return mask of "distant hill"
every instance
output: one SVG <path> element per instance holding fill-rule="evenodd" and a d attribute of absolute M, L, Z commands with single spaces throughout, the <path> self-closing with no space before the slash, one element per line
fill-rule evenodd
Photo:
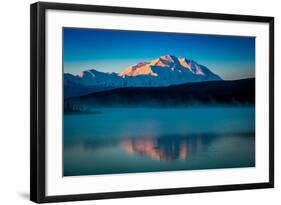
<path fill-rule="evenodd" d="M 255 104 L 255 78 L 250 79 L 246 79 L 230 81 L 213 81 L 193 83 L 189 83 L 178 85 L 163 87 L 133 87 L 119 88 L 111 90 L 103 91 L 90 94 L 78 97 L 75 97 L 65 100 L 65 103 L 88 107 L 94 107 L 135 106 L 186 106 L 199 103 L 200 104 L 206 104 L 210 105 L 221 104 Z"/>

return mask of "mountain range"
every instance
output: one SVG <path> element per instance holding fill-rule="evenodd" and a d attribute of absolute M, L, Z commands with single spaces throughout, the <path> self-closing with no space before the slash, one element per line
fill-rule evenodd
<path fill-rule="evenodd" d="M 126 68 L 119 73 L 115 73 L 103 72 L 93 69 L 86 70 L 76 75 L 68 73 L 64 73 L 64 98 L 79 96 L 81 96 L 92 93 L 114 89 L 118 88 L 137 87 L 163 87 L 197 82 L 216 81 L 222 81 L 221 77 L 214 73 L 207 67 L 187 58 L 181 58 L 171 55 L 165 55 L 148 62 L 141 62 Z"/>

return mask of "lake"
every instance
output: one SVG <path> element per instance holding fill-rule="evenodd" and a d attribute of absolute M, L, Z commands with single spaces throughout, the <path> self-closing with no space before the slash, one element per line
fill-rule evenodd
<path fill-rule="evenodd" d="M 255 167 L 255 110 L 254 106 L 242 107 L 200 107 L 176 108 L 96 108 L 97 113 L 89 114 L 64 114 L 64 154 L 63 158 L 64 176 L 129 173 L 163 171 L 190 170 L 224 168 Z"/>

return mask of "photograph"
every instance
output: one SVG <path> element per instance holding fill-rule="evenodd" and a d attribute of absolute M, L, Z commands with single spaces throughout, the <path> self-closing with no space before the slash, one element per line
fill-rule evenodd
<path fill-rule="evenodd" d="M 180 171 L 191 171 L 211 169 L 248 168 L 255 167 L 255 36 L 216 35 L 211 34 L 146 31 L 120 30 L 89 28 L 62 27 L 63 77 L 63 176 L 71 176 Z"/>
<path fill-rule="evenodd" d="M 188 5 L 180 10 L 172 5 L 164 7 L 148 5 L 144 7 L 82 4 L 73 3 L 37 2 L 30 5 L 30 136 L 30 200 L 37 203 L 77 201 L 201 193 L 274 188 L 274 155 L 275 151 L 274 134 L 274 27 L 275 17 L 247 12 L 230 13 L 223 7 L 219 9 L 212 2 L 208 7 L 214 7 L 213 12 L 201 11 Z"/>

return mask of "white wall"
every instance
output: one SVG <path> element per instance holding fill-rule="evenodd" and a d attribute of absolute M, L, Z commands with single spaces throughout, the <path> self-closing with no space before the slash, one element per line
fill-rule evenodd
<path fill-rule="evenodd" d="M 1 121 L 0 132 L 1 143 L 0 144 L 0 160 L 1 164 L 0 175 L 0 204 L 32 204 L 28 201 L 29 193 L 29 4 L 35 1 L 13 0 L 1 2 L 0 11 L 1 16 L 0 21 L 1 25 L 0 29 L 0 66 L 0 91 L 1 95 L 0 106 L 0 117 Z M 281 152 L 280 128 L 281 116 L 280 110 L 281 98 L 281 92 L 277 89 L 281 88 L 281 81 L 277 79 L 281 78 L 280 63 L 280 58 L 276 58 L 280 55 L 281 17 L 280 6 L 277 1 L 263 0 L 234 0 L 230 1 L 222 0 L 196 0 L 192 1 L 184 0 L 174 0 L 170 1 L 158 0 L 120 0 L 116 1 L 112 0 L 84 0 L 83 3 L 94 4 L 137 7 L 181 10 L 194 11 L 242 14 L 275 16 L 275 47 L 276 59 L 275 63 L 276 95 L 275 107 L 276 133 L 275 135 L 276 189 L 271 189 L 213 193 L 178 195 L 172 196 L 150 197 L 106 200 L 94 202 L 89 201 L 81 202 L 73 202 L 69 204 L 151 204 L 218 204 L 252 204 L 256 203 L 261 204 L 278 204 L 278 199 L 280 200 L 281 166 L 280 160 Z M 81 3 L 82 1 L 60 1 L 63 2 Z"/>

